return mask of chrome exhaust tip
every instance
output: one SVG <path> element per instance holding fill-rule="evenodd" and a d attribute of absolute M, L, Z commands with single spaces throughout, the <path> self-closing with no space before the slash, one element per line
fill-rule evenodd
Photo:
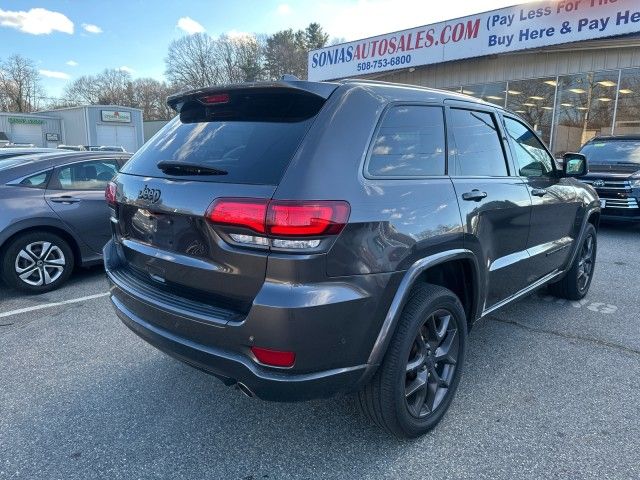
<path fill-rule="evenodd" d="M 240 382 L 236 382 L 236 388 L 247 397 L 252 398 L 254 397 L 254 394 L 249 387 L 244 384 Z"/>

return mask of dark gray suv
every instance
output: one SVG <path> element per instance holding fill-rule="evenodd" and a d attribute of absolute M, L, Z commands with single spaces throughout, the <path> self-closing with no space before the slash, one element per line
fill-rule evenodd
<path fill-rule="evenodd" d="M 515 115 L 463 95 L 417 87 L 362 81 L 327 83 L 286 81 L 203 89 L 170 97 L 168 103 L 180 114 L 133 156 L 105 192 L 111 207 L 113 235 L 104 252 L 113 305 L 122 322 L 149 343 L 183 361 L 263 399 L 293 401 L 357 390 L 362 408 L 376 423 L 399 436 L 415 437 L 434 427 L 448 408 L 461 376 L 468 331 L 476 320 L 545 284 L 563 298 L 578 299 L 587 293 L 593 274 L 600 207 L 595 190 L 571 178 L 588 172 L 584 156 L 567 153 L 562 172 L 535 133 Z"/>

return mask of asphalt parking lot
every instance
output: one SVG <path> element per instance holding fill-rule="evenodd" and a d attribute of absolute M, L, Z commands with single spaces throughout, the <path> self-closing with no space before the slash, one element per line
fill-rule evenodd
<path fill-rule="evenodd" d="M 471 478 L 475 479 L 554 478 L 640 478 L 640 237 L 640 226 L 603 226 L 600 232 L 597 271 L 588 297 L 580 303 L 558 301 L 541 291 L 479 322 L 470 337 L 468 357 L 460 389 L 447 416 L 433 432 L 415 441 L 395 441 L 367 422 L 349 397 L 294 404 L 276 404 L 250 399 L 210 377 L 160 353 L 136 337 L 117 320 L 107 299 L 104 272 L 96 268 L 76 274 L 61 291 L 26 298 L 0 287 L 0 479 L 172 478 L 269 479 L 298 478 Z"/>

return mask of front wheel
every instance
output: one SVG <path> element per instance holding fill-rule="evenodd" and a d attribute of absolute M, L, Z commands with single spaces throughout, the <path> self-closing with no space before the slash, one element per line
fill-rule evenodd
<path fill-rule="evenodd" d="M 57 288 L 68 279 L 73 269 L 74 263 L 73 253 L 67 242 L 57 235 L 47 232 L 30 232 L 18 236 L 9 244 L 4 252 L 2 264 L 2 277 L 8 286 L 30 293 L 43 293 Z"/>
<path fill-rule="evenodd" d="M 595 266 L 597 250 L 597 232 L 595 228 L 592 224 L 588 224 L 576 257 L 571 267 L 563 278 L 558 282 L 549 285 L 549 291 L 555 296 L 573 301 L 580 300 L 585 297 L 588 292 L 593 276 Z"/>
<path fill-rule="evenodd" d="M 439 286 L 425 284 L 414 287 L 382 363 L 371 382 L 359 394 L 359 404 L 364 413 L 382 428 L 399 437 L 410 438 L 422 435 L 437 425 L 449 407 L 460 379 L 466 345 L 466 316 L 458 297 L 449 290 Z"/>

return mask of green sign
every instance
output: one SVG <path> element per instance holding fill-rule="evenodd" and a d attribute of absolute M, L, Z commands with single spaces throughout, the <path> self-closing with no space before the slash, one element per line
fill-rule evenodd
<path fill-rule="evenodd" d="M 10 124 L 23 124 L 40 125 L 45 123 L 45 121 L 41 119 L 31 118 L 25 118 L 9 117 L 8 120 Z"/>

